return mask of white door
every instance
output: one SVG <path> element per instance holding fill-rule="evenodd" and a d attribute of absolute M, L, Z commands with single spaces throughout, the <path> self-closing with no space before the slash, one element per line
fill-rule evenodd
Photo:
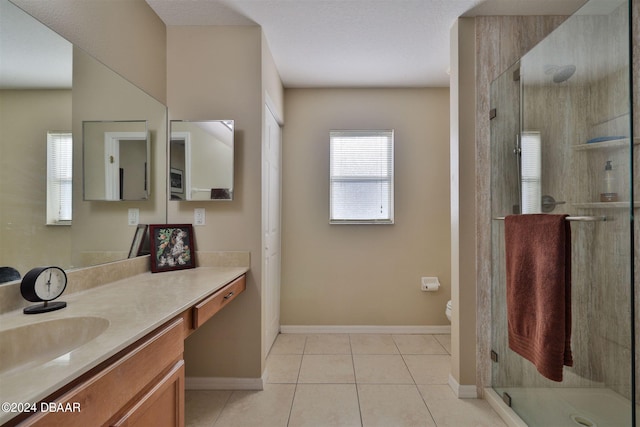
<path fill-rule="evenodd" d="M 263 157 L 263 205 L 263 280 L 262 285 L 265 302 L 265 334 L 263 342 L 265 356 L 267 355 L 279 332 L 280 326 L 280 276 L 281 266 L 280 232 L 281 177 L 281 129 L 270 109 L 265 107 L 265 133 L 262 159 Z"/>

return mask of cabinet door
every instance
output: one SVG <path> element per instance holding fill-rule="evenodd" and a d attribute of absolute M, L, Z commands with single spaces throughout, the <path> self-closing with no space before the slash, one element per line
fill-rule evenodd
<path fill-rule="evenodd" d="M 181 360 L 162 378 L 116 422 L 109 425 L 112 427 L 132 427 L 136 426 L 143 427 L 151 426 L 158 427 L 184 427 L 184 380 L 185 376 L 184 361 Z"/>
<path fill-rule="evenodd" d="M 111 365 L 87 379 L 56 400 L 55 402 L 64 405 L 75 404 L 80 405 L 81 412 L 55 412 L 39 413 L 27 419 L 21 427 L 31 426 L 40 427 L 81 427 L 106 425 L 125 408 L 130 407 L 130 403 L 153 387 L 157 378 L 163 378 L 162 374 L 182 360 L 184 347 L 182 318 L 180 318 L 137 343 L 120 358 Z"/>

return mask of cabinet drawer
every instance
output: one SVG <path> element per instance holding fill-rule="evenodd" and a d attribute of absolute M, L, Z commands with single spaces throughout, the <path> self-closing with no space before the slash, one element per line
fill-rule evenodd
<path fill-rule="evenodd" d="M 182 358 L 184 344 L 183 337 L 183 320 L 180 318 L 148 338 L 141 344 L 131 349 L 114 363 L 69 391 L 54 402 L 66 405 L 79 404 L 81 411 L 73 413 L 51 412 L 38 414 L 26 420 L 23 425 L 49 427 L 57 426 L 72 427 L 81 427 L 103 425 L 138 395 L 144 392 L 155 379 Z"/>
<path fill-rule="evenodd" d="M 244 274 L 219 290 L 209 297 L 197 304 L 193 309 L 193 327 L 196 329 L 209 319 L 246 289 L 246 279 Z"/>

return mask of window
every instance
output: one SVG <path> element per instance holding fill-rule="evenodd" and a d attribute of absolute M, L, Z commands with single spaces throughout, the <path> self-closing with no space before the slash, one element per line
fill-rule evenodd
<path fill-rule="evenodd" d="M 47 132 L 47 225 L 70 225 L 72 218 L 72 136 L 71 132 Z"/>
<path fill-rule="evenodd" d="M 521 209 L 521 213 L 525 214 L 538 213 L 542 213 L 541 206 L 542 195 L 541 188 L 541 134 L 537 131 L 523 131 L 521 138 L 521 186 L 522 192 Z"/>
<path fill-rule="evenodd" d="M 394 134 L 393 130 L 373 130 L 371 131 L 330 131 L 330 223 L 335 224 L 361 223 L 368 224 L 394 224 L 393 195 L 393 156 Z"/>

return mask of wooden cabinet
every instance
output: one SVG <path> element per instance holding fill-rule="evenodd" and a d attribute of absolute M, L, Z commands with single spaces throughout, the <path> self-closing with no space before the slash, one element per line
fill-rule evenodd
<path fill-rule="evenodd" d="M 183 355 L 185 338 L 246 289 L 244 274 L 162 326 L 57 392 L 45 400 L 59 407 L 79 407 L 80 411 L 68 412 L 41 412 L 23 420 L 18 426 L 53 427 L 75 427 L 98 426 L 121 427 L 127 426 L 184 427 L 184 397 L 185 369 Z M 15 425 L 16 419 L 8 425 Z"/>
<path fill-rule="evenodd" d="M 80 412 L 42 412 L 28 419 L 21 425 L 43 427 L 78 427 L 112 425 L 137 425 L 131 423 L 143 418 L 146 411 L 160 399 L 174 398 L 172 404 L 181 412 L 180 416 L 174 416 L 167 421 L 178 421 L 171 424 L 164 423 L 160 425 L 182 426 L 184 407 L 184 363 L 182 359 L 184 346 L 182 318 L 178 318 L 140 342 L 125 350 L 115 362 L 86 379 L 53 402 L 66 406 L 79 405 Z M 171 389 L 172 384 L 177 384 L 182 387 Z"/>

